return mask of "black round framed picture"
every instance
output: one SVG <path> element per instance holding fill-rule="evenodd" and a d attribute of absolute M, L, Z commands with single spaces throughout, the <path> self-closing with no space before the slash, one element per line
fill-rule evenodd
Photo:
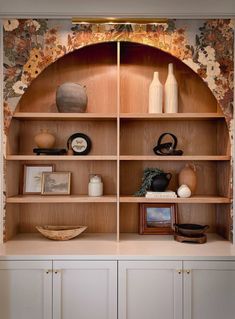
<path fill-rule="evenodd" d="M 82 133 L 76 133 L 72 135 L 68 138 L 67 145 L 68 149 L 72 149 L 74 153 L 74 155 L 86 155 L 90 152 L 92 144 L 90 138 L 86 135 Z"/>

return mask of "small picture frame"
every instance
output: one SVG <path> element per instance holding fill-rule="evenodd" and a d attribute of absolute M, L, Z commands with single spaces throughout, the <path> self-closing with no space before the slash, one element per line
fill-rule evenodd
<path fill-rule="evenodd" d="M 22 192 L 24 195 L 37 194 L 41 194 L 42 180 L 42 173 L 45 172 L 53 172 L 55 168 L 53 164 L 28 164 L 23 166 L 23 181 Z"/>
<path fill-rule="evenodd" d="M 71 176 L 71 172 L 44 172 L 42 175 L 42 185 L 41 194 L 44 195 L 70 195 Z"/>
<path fill-rule="evenodd" d="M 151 203 L 147 204 L 140 204 L 140 213 L 139 234 L 174 234 L 173 224 L 177 222 L 177 208 L 176 204 L 168 203 Z"/>

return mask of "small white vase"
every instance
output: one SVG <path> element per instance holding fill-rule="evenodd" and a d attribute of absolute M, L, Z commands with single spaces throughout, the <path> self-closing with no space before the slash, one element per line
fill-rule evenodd
<path fill-rule="evenodd" d="M 168 74 L 164 89 L 164 112 L 167 113 L 177 113 L 178 111 L 178 85 L 173 72 L 173 65 L 171 62 L 168 66 Z"/>
<path fill-rule="evenodd" d="M 163 87 L 159 79 L 159 75 L 158 72 L 154 72 L 154 76 L 149 88 L 149 113 L 162 113 L 163 109 Z"/>
<path fill-rule="evenodd" d="M 100 176 L 98 175 L 92 175 L 90 178 L 88 186 L 88 196 L 102 196 L 103 194 L 103 184 Z"/>
<path fill-rule="evenodd" d="M 178 188 L 177 192 L 178 196 L 182 198 L 187 198 L 191 196 L 191 191 L 189 187 L 187 185 L 183 184 Z"/>

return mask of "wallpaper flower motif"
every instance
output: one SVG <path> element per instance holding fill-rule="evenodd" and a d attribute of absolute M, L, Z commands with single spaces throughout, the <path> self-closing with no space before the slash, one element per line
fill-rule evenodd
<path fill-rule="evenodd" d="M 199 28 L 200 34 L 196 36 L 195 46 L 191 47 L 192 57 L 187 61 L 182 60 L 202 77 L 212 91 L 222 107 L 228 121 L 232 119 L 233 99 L 233 81 L 234 75 L 233 58 L 234 58 L 233 45 L 234 41 L 233 20 L 220 20 L 209 20 L 204 23 L 202 27 Z"/>
<path fill-rule="evenodd" d="M 198 21 L 199 26 L 196 30 L 191 27 L 190 21 L 184 20 L 170 20 L 166 23 L 160 23 L 153 25 L 103 25 L 97 24 L 71 26 L 68 20 L 57 21 L 59 20 L 35 19 L 5 20 L 3 25 L 4 31 L 4 98 L 8 103 L 11 110 L 13 112 L 21 96 L 32 81 L 49 65 L 65 54 L 87 45 L 97 43 L 111 41 L 131 41 L 146 44 L 160 49 L 171 54 L 181 60 L 196 72 L 207 84 L 214 94 L 221 106 L 229 123 L 232 117 L 233 87 L 233 46 L 234 36 L 233 32 L 234 20 L 226 19 L 202 20 Z"/>

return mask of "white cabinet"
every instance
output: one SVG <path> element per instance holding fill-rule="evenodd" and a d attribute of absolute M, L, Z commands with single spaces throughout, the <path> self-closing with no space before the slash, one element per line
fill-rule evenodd
<path fill-rule="evenodd" d="M 52 261 L 0 261 L 0 319 L 52 319 Z"/>
<path fill-rule="evenodd" d="M 55 261 L 53 264 L 54 273 L 53 282 L 53 319 L 117 319 L 117 261 Z"/>
<path fill-rule="evenodd" d="M 188 261 L 183 263 L 185 271 L 184 272 L 184 319 L 222 319 L 220 318 L 229 319 L 235 319 L 235 262 L 209 261 L 210 262 L 202 261 L 194 261 L 190 262 Z"/>
<path fill-rule="evenodd" d="M 154 319 L 158 318 L 171 319 L 182 319 L 182 261 L 119 261 L 119 319 Z"/>
<path fill-rule="evenodd" d="M 119 264 L 119 319 L 154 319 L 158 318 L 171 319 L 235 319 L 235 262 L 231 261 L 186 261 L 182 262 L 178 261 L 121 261 Z"/>
<path fill-rule="evenodd" d="M 235 319 L 235 261 L 118 261 L 0 261 L 0 319 L 118 319 L 154 319 L 158 318 L 171 319 Z"/>

